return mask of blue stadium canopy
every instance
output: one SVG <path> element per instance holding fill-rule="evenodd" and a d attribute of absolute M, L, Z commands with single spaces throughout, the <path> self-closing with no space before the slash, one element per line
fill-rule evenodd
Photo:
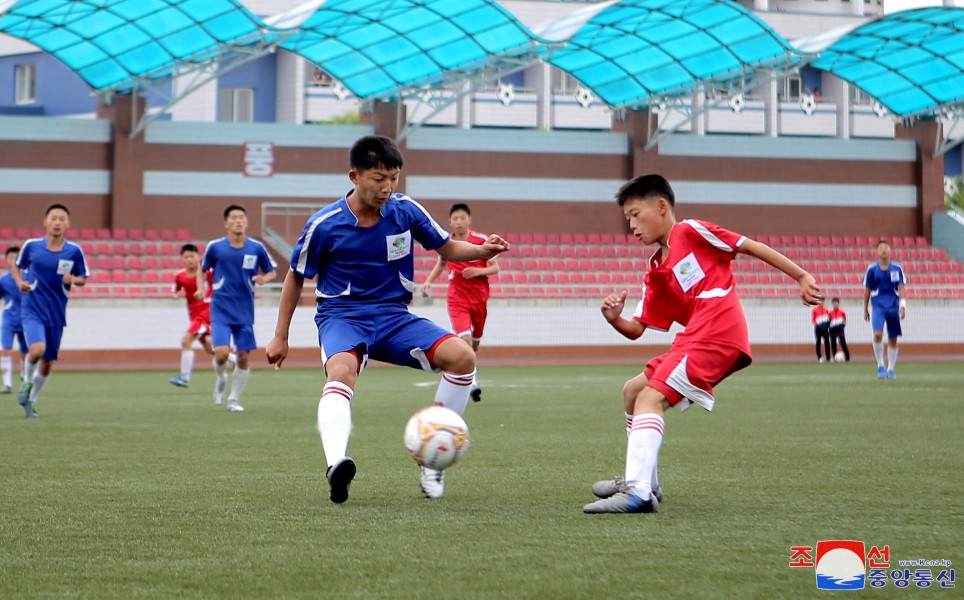
<path fill-rule="evenodd" d="M 893 13 L 858 28 L 843 36 L 822 53 L 811 65 L 826 71 L 857 86 L 897 116 L 905 117 L 939 114 L 964 109 L 964 9 L 952 7 L 935 7 Z"/>
<path fill-rule="evenodd" d="M 52 55 L 80 76 L 96 91 L 126 89 L 141 81 L 150 81 L 215 63 L 232 52 L 252 53 L 265 40 L 264 25 L 236 0 L 18 0 L 14 2 L 0 2 L 0 31 L 35 45 Z"/>
<path fill-rule="evenodd" d="M 766 72 L 783 72 L 799 62 L 800 58 L 783 38 L 751 13 L 730 0 L 623 0 L 605 8 L 580 28 L 569 40 L 566 47 L 551 54 L 548 59 L 551 64 L 568 72 L 613 107 L 633 107 L 647 105 L 656 98 L 691 93 L 702 85 L 743 88 L 743 83 Z"/>
<path fill-rule="evenodd" d="M 399 95 L 401 90 L 436 84 L 449 79 L 460 79 L 505 60 L 520 60 L 537 52 L 533 34 L 513 16 L 492 0 L 330 0 L 318 3 L 317 9 L 301 24 L 297 33 L 282 43 L 281 47 L 298 54 L 318 65 L 360 98 L 381 98 Z M 281 18 L 270 21 L 280 26 L 287 20 Z"/>

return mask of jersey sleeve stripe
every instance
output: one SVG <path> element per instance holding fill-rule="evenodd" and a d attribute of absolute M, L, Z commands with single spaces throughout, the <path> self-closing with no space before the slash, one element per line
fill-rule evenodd
<path fill-rule="evenodd" d="M 717 249 L 727 252 L 732 252 L 735 250 L 732 247 L 725 243 L 712 233 L 702 224 L 694 220 L 686 219 L 683 222 L 688 224 L 708 242 Z"/>
<path fill-rule="evenodd" d="M 411 203 L 421 211 L 428 219 L 431 225 L 442 238 L 449 239 L 449 233 L 437 223 L 428 211 L 416 201 L 406 195 L 402 195 L 398 199 L 402 201 L 406 201 Z"/>
<path fill-rule="evenodd" d="M 252 238 L 248 238 L 253 242 L 260 246 L 264 251 L 273 269 L 277 269 L 277 264 L 265 246 L 264 243 L 259 240 Z"/>
<path fill-rule="evenodd" d="M 340 213 L 343 210 L 339 207 L 316 218 L 311 224 L 305 233 L 298 256 L 298 260 L 294 269 L 296 273 L 303 274 L 307 266 L 308 254 L 308 250 L 311 244 L 311 239 L 317 227 L 323 222 L 330 217 Z"/>

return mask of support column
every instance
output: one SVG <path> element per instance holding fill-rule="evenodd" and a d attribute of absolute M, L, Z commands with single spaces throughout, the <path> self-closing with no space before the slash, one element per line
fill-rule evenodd
<path fill-rule="evenodd" d="M 646 152 L 645 148 L 650 139 L 649 126 L 649 112 L 647 108 L 643 110 L 627 110 L 623 120 L 613 120 L 613 131 L 626 133 L 629 138 L 628 172 L 627 179 L 643 174 L 659 172 L 659 164 L 658 145 Z M 657 133 L 656 122 L 657 116 L 653 115 L 654 122 L 653 126 Z"/>
<path fill-rule="evenodd" d="M 836 107 L 836 137 L 840 139 L 849 139 L 852 135 L 852 121 L 850 95 L 850 87 L 848 82 L 824 72 L 825 98 L 834 100 Z"/>
<path fill-rule="evenodd" d="M 144 130 L 133 138 L 129 137 L 130 132 L 137 126 L 137 121 L 144 116 L 146 105 L 143 97 L 121 96 L 113 96 L 110 105 L 103 105 L 98 101 L 97 118 L 112 121 L 111 172 L 110 228 L 129 229 L 143 229 L 146 225 L 146 204 L 143 187 L 145 150 Z"/>
<path fill-rule="evenodd" d="M 769 11 L 769 0 L 753 0 L 753 11 Z"/>
<path fill-rule="evenodd" d="M 691 102 L 691 120 L 690 118 L 691 133 L 695 135 L 706 135 L 707 113 L 704 111 L 706 103 L 706 95 L 704 91 L 700 90 L 693 95 Z"/>
<path fill-rule="evenodd" d="M 772 80 L 757 89 L 763 98 L 764 104 L 764 135 L 771 137 L 777 137 L 779 134 L 779 109 L 778 80 Z"/>
<path fill-rule="evenodd" d="M 287 123 L 302 124 L 305 120 L 306 76 L 306 60 L 300 56 L 280 49 L 277 53 L 277 65 L 276 88 L 277 92 L 276 119 L 277 123 Z"/>
<path fill-rule="evenodd" d="M 851 12 L 853 15 L 862 16 L 865 14 L 864 0 L 851 0 Z"/>
<path fill-rule="evenodd" d="M 369 124 L 373 126 L 375 135 L 382 135 L 395 140 L 407 124 L 407 106 L 398 100 L 390 102 L 375 101 L 369 112 L 362 111 L 360 120 L 362 124 Z M 406 171 L 403 167 L 397 190 L 405 190 L 406 178 Z M 406 147 L 406 140 L 397 143 L 404 154 Z"/>
<path fill-rule="evenodd" d="M 551 77 L 551 67 L 546 63 L 541 62 L 531 68 L 527 76 L 531 73 L 533 75 L 534 83 L 537 99 L 537 127 L 541 130 L 551 130 L 553 126 L 552 102 L 553 96 Z"/>
<path fill-rule="evenodd" d="M 459 129 L 470 129 L 472 126 L 472 107 L 473 93 L 469 91 L 472 86 L 467 82 L 463 82 L 460 86 L 460 97 L 456 102 L 456 124 Z"/>
<path fill-rule="evenodd" d="M 941 125 L 934 121 L 918 121 L 908 127 L 901 123 L 895 126 L 895 139 L 914 140 L 917 146 L 917 158 L 916 181 L 918 192 L 917 234 L 922 235 L 932 243 L 932 212 L 944 210 L 944 189 L 943 185 L 944 169 L 944 156 L 933 157 L 937 142 L 937 134 Z"/>

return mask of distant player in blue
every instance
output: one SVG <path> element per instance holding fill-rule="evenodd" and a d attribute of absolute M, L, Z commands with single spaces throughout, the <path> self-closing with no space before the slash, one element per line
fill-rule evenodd
<path fill-rule="evenodd" d="M 24 375 L 26 358 L 28 349 L 23 331 L 21 316 L 21 292 L 11 272 L 0 277 L 0 305 L 2 305 L 2 325 L 0 325 L 0 371 L 2 371 L 2 387 L 0 387 L 0 394 L 8 394 L 12 393 L 13 344 L 16 339 L 19 343 L 19 349 L 23 362 L 21 366 L 21 379 Z M 13 266 L 20 249 L 14 245 L 6 250 L 5 255 L 6 264 Z"/>
<path fill-rule="evenodd" d="M 198 270 L 196 299 L 204 299 L 206 271 L 213 270 L 213 292 L 211 300 L 211 333 L 215 353 L 213 362 L 216 373 L 214 396 L 215 404 L 222 404 L 227 383 L 227 366 L 233 337 L 237 356 L 227 408 L 230 412 L 244 412 L 239 400 L 249 376 L 249 352 L 257 348 L 254 332 L 254 285 L 262 285 L 274 279 L 277 266 L 262 243 L 246 236 L 247 222 L 245 208 L 233 204 L 224 210 L 224 225 L 228 232 L 226 237 L 211 241 L 206 248 L 201 269 Z"/>
<path fill-rule="evenodd" d="M 882 240 L 876 246 L 878 261 L 868 267 L 864 280 L 864 321 L 872 321 L 874 335 L 873 348 L 878 365 L 877 374 L 878 379 L 894 379 L 898 352 L 898 338 L 902 335 L 901 320 L 905 318 L 906 303 L 904 292 L 906 282 L 903 270 L 899 264 L 891 261 L 892 248 L 889 242 Z M 888 362 L 886 369 L 883 342 L 883 331 L 886 324 L 889 343 L 887 355 Z M 870 305 L 873 309 L 871 314 Z"/>
<path fill-rule="evenodd" d="M 279 369 L 287 355 L 289 328 L 306 279 L 317 278 L 316 288 L 318 337 L 327 378 L 317 409 L 317 423 L 327 462 L 331 501 L 344 503 L 357 468 L 347 452 L 352 424 L 351 405 L 355 385 L 369 358 L 443 374 L 434 401 L 461 414 L 466 408 L 475 371 L 475 353 L 467 343 L 431 321 L 408 312 L 414 289 L 414 242 L 437 252 L 446 261 L 486 260 L 510 248 L 502 238 L 493 234 L 481 246 L 452 239 L 415 200 L 396 192 L 403 160 L 399 149 L 388 137 L 368 136 L 356 141 L 349 152 L 349 177 L 355 189 L 310 217 L 294 248 L 290 268 L 283 285 L 275 336 L 266 349 L 268 361 Z M 420 482 L 424 496 L 437 499 L 444 494 L 443 472 L 422 468 Z"/>
<path fill-rule="evenodd" d="M 25 380 L 19 391 L 18 399 L 29 419 L 38 417 L 35 404 L 50 374 L 53 362 L 57 360 L 66 319 L 66 308 L 72 287 L 85 285 L 89 270 L 80 246 L 63 238 L 70 224 L 68 208 L 61 204 L 52 204 L 46 210 L 43 224 L 46 230 L 45 237 L 29 239 L 25 242 L 11 271 L 23 296 L 21 309 L 23 328 L 28 346 Z"/>

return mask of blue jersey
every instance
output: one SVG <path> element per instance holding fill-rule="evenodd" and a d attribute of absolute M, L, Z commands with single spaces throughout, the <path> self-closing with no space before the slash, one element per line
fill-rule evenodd
<path fill-rule="evenodd" d="M 868 267 L 864 280 L 864 287 L 871 290 L 871 304 L 874 310 L 884 313 L 892 312 L 897 313 L 899 306 L 899 299 L 898 286 L 906 283 L 903 269 L 898 263 L 891 261 L 886 269 L 881 268 L 879 263 L 874 263 Z"/>
<path fill-rule="evenodd" d="M 21 316 L 21 292 L 14 279 L 12 273 L 8 273 L 0 277 L 0 305 L 2 305 L 2 320 L 3 324 L 13 328 L 12 331 L 22 331 Z"/>
<path fill-rule="evenodd" d="M 49 251 L 46 236 L 27 240 L 24 244 L 15 263 L 22 271 L 22 278 L 31 285 L 31 291 L 22 295 L 22 320 L 38 320 L 48 327 L 62 327 L 66 325 L 66 308 L 72 286 L 64 283 L 62 278 L 67 274 L 85 278 L 89 277 L 89 270 L 80 246 L 64 239 L 62 248 L 58 251 Z"/>
<path fill-rule="evenodd" d="M 433 250 L 446 243 L 451 237 L 429 214 L 422 206 L 404 194 L 394 193 L 380 210 L 381 218 L 374 226 L 360 227 L 345 197 L 319 211 L 309 218 L 294 248 L 291 261 L 291 270 L 307 279 L 317 276 L 316 295 L 327 307 L 372 303 L 411 302 L 414 285 L 414 269 L 413 240 L 419 242 L 426 250 Z"/>
<path fill-rule="evenodd" d="M 255 285 L 252 279 L 258 272 L 267 273 L 275 270 L 277 266 L 262 243 L 247 237 L 242 248 L 232 247 L 228 236 L 208 243 L 201 266 L 205 271 L 213 270 L 212 298 L 211 303 L 211 321 L 227 324 L 254 325 L 254 291 Z"/>

